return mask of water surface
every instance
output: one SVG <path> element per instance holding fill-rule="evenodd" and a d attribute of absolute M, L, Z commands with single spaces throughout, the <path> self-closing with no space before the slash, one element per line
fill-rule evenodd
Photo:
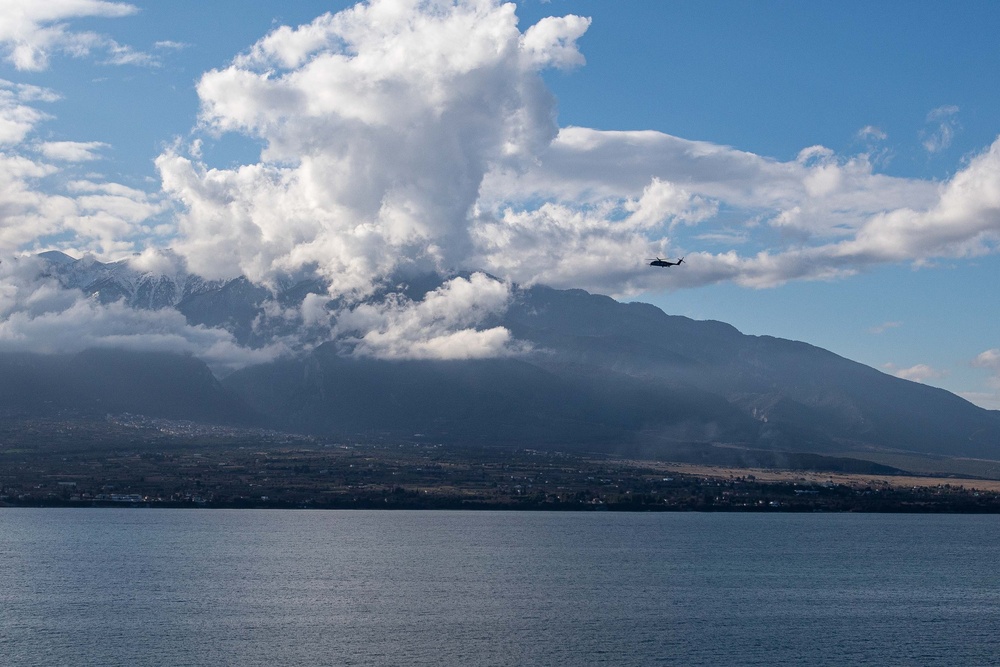
<path fill-rule="evenodd" d="M 653 514 L 102 509 L 0 509 L 0 663 L 12 665 L 600 665 L 985 665 L 998 663 L 1000 616 L 1000 517 L 945 515 Z"/>

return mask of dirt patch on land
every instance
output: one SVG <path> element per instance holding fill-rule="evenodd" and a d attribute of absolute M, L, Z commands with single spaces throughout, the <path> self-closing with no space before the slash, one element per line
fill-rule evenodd
<path fill-rule="evenodd" d="M 946 485 L 991 492 L 1000 492 L 1000 480 L 988 480 L 942 476 L 873 475 L 776 470 L 770 469 L 722 467 L 691 464 L 655 463 L 650 466 L 663 471 L 709 478 L 745 478 L 751 476 L 758 482 L 772 482 L 814 484 L 835 484 L 853 486 L 880 487 L 903 489 L 937 487 Z"/>

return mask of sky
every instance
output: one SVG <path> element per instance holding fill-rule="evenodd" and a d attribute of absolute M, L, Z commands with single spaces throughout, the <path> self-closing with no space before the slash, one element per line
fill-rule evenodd
<path fill-rule="evenodd" d="M 355 342 L 355 351 L 386 359 L 516 355 L 521 348 L 505 329 L 484 324 L 510 301 L 513 285 L 547 284 L 654 303 L 669 314 L 726 321 L 745 333 L 801 340 L 898 376 L 950 390 L 983 407 L 1000 410 L 1000 83 L 993 74 L 1000 63 L 1000 6 L 993 2 L 811 2 L 528 0 L 507 4 L 489 0 L 378 0 L 354 2 L 0 0 L 0 258 L 0 349 L 60 350 L 84 344 L 189 350 L 220 366 L 236 367 L 295 350 L 294 341 L 275 341 L 265 349 L 243 350 L 224 332 L 191 327 L 174 315 L 95 304 L 52 283 L 30 258 L 46 249 L 129 262 L 138 270 L 222 279 L 243 275 L 271 287 L 294 278 L 320 277 L 344 306 L 333 312 L 321 298 L 272 315 Z M 400 297 L 366 301 L 390 276 L 425 270 L 466 271 L 418 303 Z M 649 268 L 647 257 L 683 257 L 682 267 Z"/>

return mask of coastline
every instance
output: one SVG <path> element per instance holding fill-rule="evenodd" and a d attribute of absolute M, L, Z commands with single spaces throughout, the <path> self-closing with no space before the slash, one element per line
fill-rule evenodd
<path fill-rule="evenodd" d="M 618 457 L 613 455 L 518 448 L 461 447 L 416 442 L 323 443 L 302 439 L 282 443 L 239 439 L 227 441 L 118 442 L 100 447 L 95 443 L 0 450 L 0 507 L 127 507 L 249 509 L 339 509 L 508 511 L 741 512 L 1000 513 L 1000 480 L 881 472 L 849 473 L 828 470 L 751 468 Z"/>

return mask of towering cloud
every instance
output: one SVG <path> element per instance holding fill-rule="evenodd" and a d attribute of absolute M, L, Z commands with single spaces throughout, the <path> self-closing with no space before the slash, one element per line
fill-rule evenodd
<path fill-rule="evenodd" d="M 316 271 L 329 282 L 332 294 L 369 291 L 374 281 L 400 268 L 451 270 L 465 265 L 473 250 L 469 223 L 485 173 L 500 168 L 520 170 L 556 136 L 554 102 L 538 75 L 542 67 L 569 67 L 583 62 L 574 42 L 586 29 L 589 21 L 576 17 L 545 20 L 521 34 L 512 3 L 376 0 L 295 28 L 282 27 L 269 34 L 225 69 L 208 72 L 199 81 L 202 127 L 209 132 L 239 132 L 264 142 L 261 162 L 235 169 L 215 169 L 172 151 L 157 160 L 166 192 L 185 204 L 178 245 L 193 270 L 215 277 L 243 274 L 258 282 L 303 270 Z M 226 261 L 220 262 L 219 246 L 227 247 Z"/>
<path fill-rule="evenodd" d="M 211 278 L 246 277 L 270 285 L 282 276 L 314 274 L 325 280 L 331 297 L 363 298 L 390 275 L 418 271 L 449 272 L 471 266 L 476 238 L 470 226 L 484 176 L 493 169 L 521 171 L 556 137 L 554 101 L 538 74 L 545 67 L 572 67 L 584 62 L 574 42 L 588 28 L 589 20 L 573 16 L 547 19 L 521 33 L 513 5 L 484 0 L 468 2 L 376 0 L 295 28 L 282 27 L 270 33 L 224 69 L 207 72 L 198 83 L 202 129 L 209 133 L 239 132 L 264 143 L 260 162 L 231 169 L 216 169 L 174 150 L 157 159 L 166 193 L 184 204 L 176 247 L 194 271 Z M 494 310 L 455 297 L 472 291 L 490 301 L 508 288 L 477 273 L 470 282 L 459 278 L 418 304 L 396 299 L 381 307 L 361 306 L 346 312 L 337 330 L 357 336 L 356 352 L 380 356 L 480 356 L 504 353 L 510 334 L 501 330 L 477 331 L 478 317 Z M 435 314 L 445 302 L 468 311 L 447 316 Z"/>

